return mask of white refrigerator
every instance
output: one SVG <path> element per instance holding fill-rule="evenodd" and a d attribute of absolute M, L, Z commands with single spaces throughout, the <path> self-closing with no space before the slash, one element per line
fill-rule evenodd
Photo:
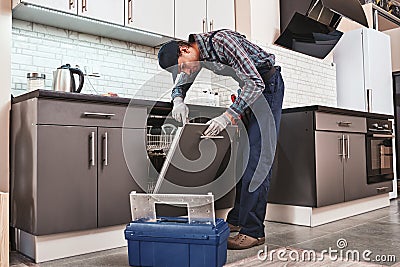
<path fill-rule="evenodd" d="M 337 100 L 338 107 L 354 110 L 394 115 L 391 54 L 390 38 L 387 34 L 368 28 L 362 28 L 355 30 L 346 32 L 338 43 L 333 52 L 334 63 L 336 64 Z"/>

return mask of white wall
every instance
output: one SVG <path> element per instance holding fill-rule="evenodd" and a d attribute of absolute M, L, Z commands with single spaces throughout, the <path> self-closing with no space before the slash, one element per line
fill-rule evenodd
<path fill-rule="evenodd" d="M 82 68 L 86 66 L 96 66 L 100 71 L 100 78 L 88 77 L 82 92 L 87 93 L 99 94 L 111 91 L 116 93 L 120 96 L 170 101 L 171 78 L 169 73 L 161 70 L 157 61 L 157 50 L 153 48 L 85 34 L 18 20 L 13 20 L 12 69 L 12 91 L 15 96 L 26 92 L 26 72 L 41 72 L 46 74 L 46 89 L 51 89 L 52 81 L 52 71 L 63 64 L 69 63 L 73 65 L 78 64 Z M 270 52 L 276 54 L 276 63 L 282 66 L 286 87 L 286 95 L 284 101 L 284 107 L 317 104 L 332 106 L 336 106 L 335 67 L 330 63 L 272 45 L 265 40 L 253 40 Z M 203 104 L 207 102 L 202 91 L 209 90 L 210 86 L 210 76 L 206 73 L 196 79 L 196 86 L 189 91 L 187 101 L 192 103 Z M 220 101 L 221 105 L 226 106 L 230 104 L 230 92 L 218 90 L 221 97 Z M 261 28 L 269 28 L 265 25 L 257 28 L 260 32 L 255 31 L 253 35 L 261 37 Z M 228 84 L 230 89 L 236 90 L 238 85 Z"/>
<path fill-rule="evenodd" d="M 11 61 L 10 57 L 11 53 L 11 1 L 0 0 L 0 34 L 1 38 L 0 45 L 0 118 L 0 191 L 8 192 L 9 188 L 9 121 L 10 99 L 11 77 L 11 71 L 10 69 Z"/>

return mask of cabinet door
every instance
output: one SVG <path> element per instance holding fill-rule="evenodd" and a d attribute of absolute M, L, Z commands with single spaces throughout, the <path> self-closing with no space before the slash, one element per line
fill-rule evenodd
<path fill-rule="evenodd" d="M 126 4 L 125 13 L 125 26 L 131 27 L 171 37 L 175 36 L 174 35 L 174 0 L 125 0 L 125 6 Z"/>
<path fill-rule="evenodd" d="M 376 113 L 380 113 L 393 115 L 393 94 L 391 53 L 390 38 L 387 34 L 370 29 L 365 29 L 363 32 L 363 43 L 364 67 L 365 89 L 371 89 L 372 95 L 371 103 L 372 105 L 372 112 Z M 375 52 L 379 50 L 379 53 Z"/>
<path fill-rule="evenodd" d="M 83 16 L 120 25 L 124 25 L 124 0 L 115 0 L 111 1 L 107 0 L 79 0 L 79 5 L 78 14 Z"/>
<path fill-rule="evenodd" d="M 206 12 L 206 0 L 175 0 L 175 37 L 179 39 L 187 40 L 190 33 L 201 33 L 207 31 Z"/>
<path fill-rule="evenodd" d="M 23 2 L 31 3 L 37 5 L 53 9 L 58 10 L 65 12 L 77 14 L 78 7 L 77 5 L 79 0 L 24 0 Z"/>
<path fill-rule="evenodd" d="M 37 129 L 37 149 L 38 153 L 37 164 L 37 184 L 33 184 L 37 189 L 37 195 L 29 197 L 37 198 L 36 213 L 36 235 L 44 235 L 79 230 L 92 229 L 97 227 L 97 184 L 96 147 L 97 129 L 93 127 L 59 126 L 46 125 L 39 125 Z"/>
<path fill-rule="evenodd" d="M 316 131 L 315 134 L 316 182 L 317 203 L 317 207 L 325 206 L 342 202 L 344 202 L 343 173 L 343 155 L 344 146 L 341 133 Z"/>
<path fill-rule="evenodd" d="M 220 29 L 228 29 L 235 30 L 235 7 L 234 0 L 207 0 L 207 11 L 208 31 L 212 31 Z"/>
<path fill-rule="evenodd" d="M 345 146 L 346 154 L 344 168 L 344 179 L 345 201 L 348 201 L 370 196 L 367 191 L 366 155 L 365 140 L 365 135 L 361 134 L 345 134 L 346 143 Z"/>
<path fill-rule="evenodd" d="M 148 163 L 147 154 L 145 148 L 145 129 L 134 129 L 110 128 L 99 128 L 99 134 L 98 145 L 99 149 L 98 166 L 98 226 L 100 227 L 123 224 L 127 224 L 131 221 L 130 204 L 129 195 L 131 191 L 143 192 L 136 182 L 135 178 L 142 179 L 147 177 L 148 169 Z M 130 170 L 134 173 L 131 174 L 126 162 L 129 161 L 129 166 L 135 166 Z M 122 134 L 124 139 L 124 145 L 122 139 Z"/>

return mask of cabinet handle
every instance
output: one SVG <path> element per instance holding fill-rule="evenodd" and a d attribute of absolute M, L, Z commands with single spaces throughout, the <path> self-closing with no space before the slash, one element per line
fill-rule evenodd
<path fill-rule="evenodd" d="M 343 147 L 342 142 L 343 140 L 341 136 L 340 138 L 338 138 L 339 147 L 339 151 L 338 156 L 341 156 L 339 157 L 343 158 Z"/>
<path fill-rule="evenodd" d="M 203 28 L 203 33 L 207 32 L 206 31 L 206 20 L 204 17 L 202 21 L 203 25 L 202 24 Z"/>
<path fill-rule="evenodd" d="M 103 147 L 103 158 L 104 166 L 108 166 L 108 132 L 106 132 L 104 133 L 103 142 L 104 140 Z"/>
<path fill-rule="evenodd" d="M 82 13 L 85 11 L 87 11 L 87 0 L 82 0 Z"/>
<path fill-rule="evenodd" d="M 133 15 L 133 5 L 132 0 L 128 0 L 128 24 L 132 22 L 133 22 L 133 18 L 132 13 Z"/>
<path fill-rule="evenodd" d="M 225 137 L 221 136 L 217 136 L 219 135 L 213 136 L 207 136 L 203 135 L 199 137 L 202 139 L 222 139 Z"/>
<path fill-rule="evenodd" d="M 114 116 L 116 115 L 112 113 L 106 113 L 90 112 L 84 112 L 83 115 L 85 117 L 97 117 L 110 118 Z"/>
<path fill-rule="evenodd" d="M 90 137 L 90 155 L 89 162 L 91 166 L 95 166 L 95 132 L 91 132 Z"/>
<path fill-rule="evenodd" d="M 380 187 L 376 188 L 376 189 L 378 193 L 382 193 L 383 192 L 384 193 L 388 190 L 386 189 L 390 189 L 387 187 Z"/>
<path fill-rule="evenodd" d="M 342 121 L 338 122 L 337 121 L 338 126 L 343 127 L 350 127 L 352 124 L 352 122 Z"/>
<path fill-rule="evenodd" d="M 70 10 L 75 8 L 75 0 L 69 0 L 69 8 Z"/>
<path fill-rule="evenodd" d="M 210 22 L 210 31 L 213 31 L 214 23 L 212 19 Z"/>
<path fill-rule="evenodd" d="M 347 159 L 351 158 L 350 157 L 350 138 L 348 134 L 347 136 L 347 140 L 346 138 L 347 144 Z"/>

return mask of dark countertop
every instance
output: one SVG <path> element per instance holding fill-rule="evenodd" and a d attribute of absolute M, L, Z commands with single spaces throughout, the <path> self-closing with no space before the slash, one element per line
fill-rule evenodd
<path fill-rule="evenodd" d="M 169 110 L 173 108 L 171 102 L 157 101 L 119 97 L 97 95 L 54 91 L 50 90 L 36 90 L 13 98 L 12 99 L 12 104 L 35 98 L 42 98 L 64 100 L 73 100 L 97 103 L 142 106 L 160 109 L 164 109 Z M 313 106 L 308 106 L 289 108 L 283 109 L 282 113 L 304 112 L 309 111 L 315 111 L 336 114 L 352 116 L 382 119 L 394 119 L 393 115 L 380 114 L 357 111 L 318 105 L 311 105 Z M 207 109 L 207 111 L 222 112 L 226 108 L 196 105 L 188 105 L 196 110 L 202 110 Z"/>
<path fill-rule="evenodd" d="M 359 111 L 350 110 L 346 109 L 331 107 L 316 105 L 314 105 L 310 106 L 298 107 L 283 109 L 282 114 L 288 113 L 314 111 L 328 113 L 343 115 L 361 117 L 380 119 L 392 119 L 395 117 L 392 115 L 373 113 L 371 113 Z"/>
<path fill-rule="evenodd" d="M 12 97 L 12 104 L 18 103 L 29 99 L 38 98 L 72 101 L 78 101 L 96 103 L 110 104 L 117 105 L 129 105 L 142 106 L 152 108 L 168 110 L 172 109 L 172 102 L 156 101 L 140 99 L 134 99 L 122 97 L 106 96 L 91 94 L 87 94 L 66 92 L 47 90 L 34 90 L 36 91 L 28 92 L 16 97 Z M 207 109 L 208 111 L 223 112 L 226 108 L 207 106 L 189 104 L 188 106 L 194 108 L 194 110 L 203 111 L 201 110 Z"/>

